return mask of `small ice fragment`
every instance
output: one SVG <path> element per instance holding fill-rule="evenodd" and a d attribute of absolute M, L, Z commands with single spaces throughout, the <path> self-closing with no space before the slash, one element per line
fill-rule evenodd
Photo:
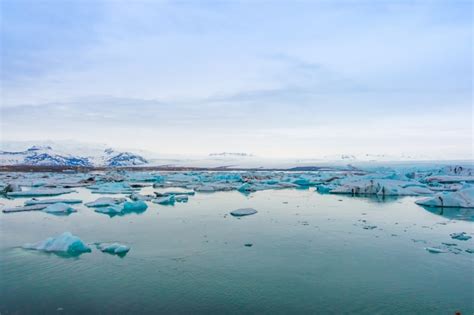
<path fill-rule="evenodd" d="M 154 203 L 165 205 L 173 205 L 175 202 L 175 196 L 173 195 L 169 195 L 169 196 L 158 198 L 157 198 L 151 201 Z"/>
<path fill-rule="evenodd" d="M 84 204 L 88 207 L 103 207 L 116 205 L 122 203 L 126 201 L 126 199 L 124 198 L 117 198 L 105 197 L 101 197 L 96 200 L 91 202 L 86 203 Z"/>
<path fill-rule="evenodd" d="M 97 248 L 103 252 L 119 255 L 125 255 L 130 249 L 131 248 L 127 246 L 122 244 L 116 243 L 99 243 L 98 245 L 97 243 Z"/>
<path fill-rule="evenodd" d="M 55 203 L 49 205 L 41 211 L 53 214 L 67 214 L 78 211 L 69 205 L 65 203 Z"/>
<path fill-rule="evenodd" d="M 466 249 L 465 251 L 468 253 L 473 254 L 474 254 L 474 249 Z"/>
<path fill-rule="evenodd" d="M 257 210 L 256 210 L 252 208 L 242 208 L 240 209 L 235 210 L 229 213 L 232 215 L 235 216 L 243 216 L 252 215 L 257 213 Z"/>
<path fill-rule="evenodd" d="M 243 245 L 247 247 L 251 247 L 254 245 L 251 243 L 247 243 L 245 244 Z"/>
<path fill-rule="evenodd" d="M 36 199 L 31 199 L 26 201 L 25 202 L 25 206 L 34 205 L 46 205 L 58 203 L 74 204 L 81 203 L 82 201 L 78 199 L 44 199 L 40 200 Z"/>
<path fill-rule="evenodd" d="M 113 205 L 109 206 L 103 207 L 98 207 L 93 211 L 100 213 L 107 214 L 111 216 L 122 214 L 123 209 L 123 205 Z"/>
<path fill-rule="evenodd" d="M 178 202 L 187 202 L 188 200 L 188 195 L 176 195 L 175 197 L 175 201 Z"/>
<path fill-rule="evenodd" d="M 195 190 L 199 192 L 213 192 L 215 191 L 214 187 L 210 186 L 200 186 L 199 188 L 198 186 Z"/>
<path fill-rule="evenodd" d="M 370 230 L 377 228 L 377 226 L 375 225 L 365 225 L 364 224 L 363 229 Z"/>
<path fill-rule="evenodd" d="M 464 232 L 460 232 L 462 233 L 453 233 L 449 235 L 452 237 L 450 238 L 455 239 L 459 240 L 464 241 L 471 239 L 472 237 L 468 235 Z"/>
<path fill-rule="evenodd" d="M 441 253 L 445 253 L 445 251 L 439 248 L 429 247 L 427 247 L 424 249 L 430 253 L 436 254 Z"/>
<path fill-rule="evenodd" d="M 73 235 L 69 232 L 65 232 L 57 237 L 51 237 L 43 241 L 31 244 L 30 243 L 23 245 L 23 248 L 26 249 L 42 251 L 47 252 L 59 252 L 73 254 L 79 254 L 91 251 L 90 247 L 85 244 L 81 239 Z"/>

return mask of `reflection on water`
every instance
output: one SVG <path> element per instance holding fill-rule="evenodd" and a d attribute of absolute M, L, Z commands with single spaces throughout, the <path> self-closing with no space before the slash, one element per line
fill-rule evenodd
<path fill-rule="evenodd" d="M 457 311 L 468 314 L 474 311 L 472 300 L 474 288 L 472 276 L 473 256 L 468 250 L 474 248 L 474 240 L 460 241 L 451 239 L 450 234 L 461 232 L 473 233 L 472 210 L 460 209 L 425 209 L 414 204 L 415 198 L 372 198 L 337 195 L 322 195 L 308 189 L 292 190 L 261 191 L 247 195 L 237 192 L 197 193 L 186 203 L 165 206 L 147 202 L 149 208 L 144 212 L 111 217 L 98 213 L 82 204 L 73 206 L 78 212 L 68 216 L 56 216 L 41 212 L 0 214 L 0 312 L 26 314 L 53 313 L 60 309 L 67 313 L 317 313 L 453 314 Z M 60 234 L 68 230 L 93 247 L 93 252 L 74 257 L 23 250 L 19 246 Z M 118 242 L 132 247 L 125 258 L 103 253 L 92 244 Z M 66 198 L 78 198 L 85 202 L 92 201 L 99 197 L 80 187 Z M 239 219 L 230 216 L 229 211 L 247 207 L 258 209 L 257 214 Z M 8 206 L 22 204 L 27 198 L 0 201 Z M 430 254 L 424 247 L 440 247 L 446 253 Z M 150 194 L 153 188 L 143 188 L 140 194 Z"/>
<path fill-rule="evenodd" d="M 421 206 L 421 207 L 430 212 L 444 217 L 450 219 L 461 220 L 470 221 L 474 221 L 474 208 L 453 208 L 433 207 Z"/>

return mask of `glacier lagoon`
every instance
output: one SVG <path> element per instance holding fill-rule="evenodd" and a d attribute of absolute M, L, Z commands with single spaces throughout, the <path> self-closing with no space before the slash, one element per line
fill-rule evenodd
<path fill-rule="evenodd" d="M 128 198 L 130 188 L 119 185 L 126 193 L 99 193 L 86 187 L 74 187 L 72 192 L 60 196 L 37 198 L 42 200 L 64 198 L 83 201 L 70 206 L 78 211 L 67 215 L 56 215 L 42 211 L 0 214 L 1 233 L 0 264 L 0 313 L 215 313 L 410 313 L 453 314 L 457 311 L 468 314 L 474 312 L 473 239 L 461 240 L 451 238 L 451 234 L 464 232 L 469 236 L 473 234 L 474 208 L 426 208 L 416 204 L 421 196 L 359 196 L 318 193 L 313 185 L 247 192 L 238 190 L 190 193 L 188 188 L 175 184 L 185 179 L 181 174 L 174 174 L 174 185 L 147 185 L 146 178 L 135 178 L 134 193 L 145 197 L 160 191 L 159 196 L 167 196 L 166 192 L 187 191 L 188 201 L 163 205 L 147 200 L 148 209 L 111 216 L 84 205 L 101 197 Z M 94 249 L 89 253 L 70 255 L 26 250 L 21 246 L 59 235 L 66 231 L 71 231 Z M 128 246 L 131 250 L 124 256 L 111 255 L 95 249 L 94 243 L 116 243 Z M 29 198 L 0 199 L 3 208 L 22 206 Z M 241 208 L 254 208 L 258 213 L 242 217 L 233 217 L 230 212 Z M 39 186 L 40 175 L 27 175 L 23 185 Z M 88 178 L 87 174 L 75 175 L 59 175 L 61 183 L 75 177 Z M 439 249 L 441 253 L 432 253 L 431 248 Z"/>

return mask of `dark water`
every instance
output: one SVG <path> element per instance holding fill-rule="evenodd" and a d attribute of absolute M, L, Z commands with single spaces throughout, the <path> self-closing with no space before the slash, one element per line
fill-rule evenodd
<path fill-rule="evenodd" d="M 147 212 L 111 218 L 80 205 L 77 213 L 67 216 L 56 216 L 40 212 L 1 214 L 0 283 L 0 314 L 77 313 L 127 313 L 261 313 L 453 314 L 457 311 L 467 314 L 474 313 L 474 255 L 464 251 L 474 247 L 473 240 L 465 241 L 452 240 L 448 234 L 455 232 L 473 233 L 472 212 L 453 209 L 442 215 L 436 210 L 429 211 L 414 204 L 414 198 L 384 200 L 323 195 L 307 190 L 281 190 L 259 192 L 246 196 L 236 192 L 224 192 L 191 196 L 188 203 L 169 206 L 150 204 Z M 89 242 L 119 241 L 132 247 L 130 253 L 122 258 L 96 251 L 76 257 L 66 257 L 23 250 L 17 246 L 59 234 L 67 230 Z M 443 242 L 457 244 L 457 253 L 430 254 L 423 247 L 442 246 Z M 255 215 L 238 219 L 230 216 L 227 212 L 242 207 L 253 207 L 260 212 Z M 91 194 L 84 188 L 77 193 L 64 196 L 89 201 L 101 196 Z M 1 200 L 6 205 L 23 203 L 25 199 Z M 366 230 L 364 225 L 377 225 L 376 229 Z"/>

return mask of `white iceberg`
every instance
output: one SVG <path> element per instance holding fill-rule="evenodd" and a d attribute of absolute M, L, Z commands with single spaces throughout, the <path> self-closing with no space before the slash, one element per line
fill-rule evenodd
<path fill-rule="evenodd" d="M 36 250 L 40 251 L 49 252 L 63 253 L 74 254 L 79 254 L 87 252 L 91 252 L 90 247 L 86 244 L 78 237 L 73 235 L 69 232 L 65 232 L 57 237 L 51 237 L 43 241 L 35 243 L 28 243 L 22 246 L 25 249 Z"/>
<path fill-rule="evenodd" d="M 55 203 L 49 205 L 41 211 L 53 214 L 69 214 L 77 211 L 69 205 L 65 203 Z"/>
<path fill-rule="evenodd" d="M 130 248 L 130 247 L 127 246 L 122 244 L 116 243 L 99 243 L 98 245 L 97 243 L 97 248 L 103 252 L 109 253 L 117 255 L 124 255 L 129 252 Z"/>
<path fill-rule="evenodd" d="M 429 198 L 424 198 L 414 202 L 419 205 L 430 207 L 445 207 L 468 208 L 474 208 L 474 187 L 467 186 L 459 191 L 451 192 L 447 192 L 441 193 Z"/>

